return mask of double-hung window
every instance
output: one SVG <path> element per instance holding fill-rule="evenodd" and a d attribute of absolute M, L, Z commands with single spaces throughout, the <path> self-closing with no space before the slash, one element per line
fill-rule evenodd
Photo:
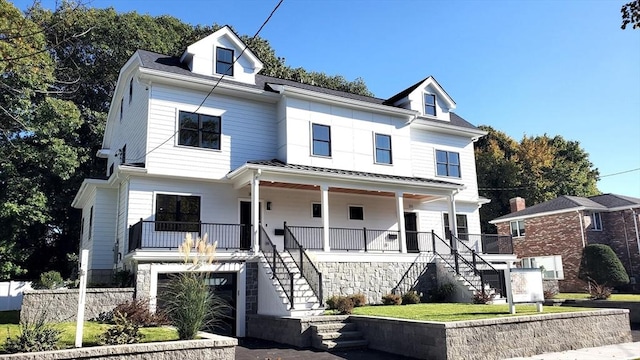
<path fill-rule="evenodd" d="M 424 94 L 424 113 L 425 115 L 436 116 L 436 96 L 432 94 Z"/>
<path fill-rule="evenodd" d="M 231 49 L 229 49 L 218 47 L 216 49 L 216 72 L 217 74 L 233 76 L 233 63 L 234 51 Z"/>
<path fill-rule="evenodd" d="M 330 157 L 331 155 L 331 144 L 330 127 L 325 125 L 316 124 L 312 124 L 312 154 L 314 155 Z"/>
<path fill-rule="evenodd" d="M 179 145 L 213 149 L 220 150 L 221 126 L 221 117 L 217 116 L 212 116 L 180 111 L 179 114 Z"/>
<path fill-rule="evenodd" d="M 602 225 L 601 214 L 598 212 L 592 212 L 591 215 L 591 224 L 590 229 L 592 230 L 601 231 L 602 229 Z"/>
<path fill-rule="evenodd" d="M 464 240 L 468 240 L 468 230 L 467 215 L 463 214 L 456 214 L 456 223 L 457 235 L 459 239 Z M 450 239 L 450 235 L 449 214 L 444 212 L 443 216 L 445 235 L 447 239 Z"/>
<path fill-rule="evenodd" d="M 199 232 L 200 210 L 200 196 L 194 196 L 172 195 L 166 194 L 156 194 L 156 202 L 155 231 Z"/>
<path fill-rule="evenodd" d="M 525 224 L 524 220 L 519 220 L 515 221 L 511 221 L 510 224 L 511 236 L 515 238 L 516 237 L 521 237 L 525 236 Z"/>
<path fill-rule="evenodd" d="M 436 172 L 438 176 L 461 177 L 459 153 L 455 152 L 446 151 L 440 150 L 436 150 Z"/>
<path fill-rule="evenodd" d="M 377 134 L 376 132 L 375 137 L 375 162 L 381 164 L 392 164 L 391 135 Z"/>
<path fill-rule="evenodd" d="M 538 268 L 541 270 L 543 279 L 552 279 L 563 280 L 564 278 L 562 259 L 561 255 L 555 255 L 551 256 L 545 256 L 529 257 L 521 259 L 522 266 L 525 268 Z"/>

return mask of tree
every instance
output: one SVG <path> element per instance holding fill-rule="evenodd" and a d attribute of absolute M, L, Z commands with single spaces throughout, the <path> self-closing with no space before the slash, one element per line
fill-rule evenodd
<path fill-rule="evenodd" d="M 627 28 L 625 27 L 630 24 L 631 24 L 634 30 L 640 28 L 640 0 L 635 0 L 623 5 L 621 9 L 622 17 L 622 23 L 621 27 L 623 30 Z"/>
<path fill-rule="evenodd" d="M 613 287 L 628 284 L 629 280 L 628 274 L 620 260 L 609 246 L 602 244 L 588 244 L 584 249 L 579 271 L 579 278 L 592 284 L 607 287 Z"/>
<path fill-rule="evenodd" d="M 479 191 L 480 195 L 491 199 L 490 203 L 483 206 L 480 210 L 483 232 L 495 233 L 495 228 L 487 222 L 510 212 L 509 199 L 518 196 L 525 198 L 529 204 L 535 204 L 549 200 L 561 195 L 588 196 L 599 194 L 596 184 L 598 172 L 588 158 L 588 154 L 580 147 L 579 142 L 566 140 L 561 136 L 549 137 L 548 135 L 523 137 L 521 141 L 517 142 L 504 133 L 487 126 L 480 126 L 481 129 L 487 131 L 488 135 L 478 140 L 475 149 L 475 154 Z"/>

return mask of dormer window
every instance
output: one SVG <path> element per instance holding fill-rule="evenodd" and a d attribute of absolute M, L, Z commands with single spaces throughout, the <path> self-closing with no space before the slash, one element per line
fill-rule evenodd
<path fill-rule="evenodd" d="M 424 113 L 425 115 L 436 116 L 436 96 L 432 94 L 424 94 Z"/>
<path fill-rule="evenodd" d="M 217 74 L 233 76 L 233 64 L 234 50 L 218 47 L 216 49 L 216 72 Z"/>
<path fill-rule="evenodd" d="M 129 83 L 129 103 L 130 105 L 132 101 L 133 91 L 133 77 L 132 77 Z"/>

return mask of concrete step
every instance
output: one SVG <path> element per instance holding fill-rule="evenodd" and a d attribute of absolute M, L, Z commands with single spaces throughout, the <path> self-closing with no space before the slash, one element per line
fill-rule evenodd
<path fill-rule="evenodd" d="M 342 332 L 347 331 L 357 331 L 357 325 L 353 323 L 347 322 L 332 322 L 334 323 L 311 324 L 311 327 L 315 329 L 316 333 Z"/>
<path fill-rule="evenodd" d="M 327 340 L 347 340 L 362 339 L 362 333 L 359 331 L 344 331 L 340 332 L 333 332 L 319 333 L 317 334 L 318 338 L 322 340 L 322 341 Z"/>
<path fill-rule="evenodd" d="M 325 340 L 318 344 L 317 343 L 317 348 L 322 350 L 329 351 L 335 350 L 358 349 L 366 348 L 368 345 L 368 341 L 363 339 L 358 340 Z"/>

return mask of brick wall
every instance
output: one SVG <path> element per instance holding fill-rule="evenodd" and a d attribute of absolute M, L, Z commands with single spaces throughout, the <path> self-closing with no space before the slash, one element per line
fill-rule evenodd
<path fill-rule="evenodd" d="M 538 256 L 561 255 L 564 273 L 564 280 L 559 280 L 559 291 L 564 292 L 583 292 L 587 290 L 587 283 L 577 278 L 582 255 L 583 245 L 580 224 L 580 214 L 573 212 L 538 217 L 525 220 L 525 236 L 513 238 L 514 253 L 520 258 Z M 499 234 L 504 235 L 510 234 L 509 221 L 497 224 Z"/>

